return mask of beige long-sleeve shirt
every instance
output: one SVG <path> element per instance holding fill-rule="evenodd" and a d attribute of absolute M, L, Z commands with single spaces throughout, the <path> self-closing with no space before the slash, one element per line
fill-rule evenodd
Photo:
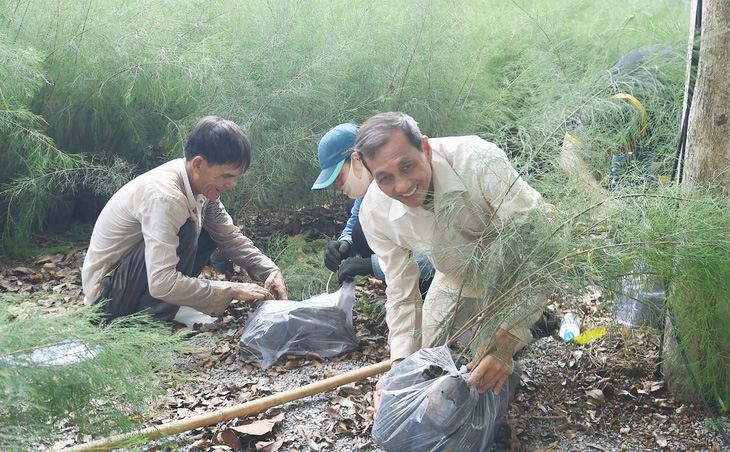
<path fill-rule="evenodd" d="M 389 328 L 389 342 L 392 360 L 404 358 L 421 348 L 421 335 L 429 313 L 423 310 L 418 284 L 419 268 L 411 261 L 412 251 L 427 255 L 433 264 L 441 287 L 431 286 L 424 309 L 437 309 L 439 303 L 447 303 L 437 292 L 459 291 L 462 282 L 455 279 L 461 265 L 469 260 L 475 246 L 486 247 L 491 243 L 490 233 L 496 233 L 507 222 L 518 223 L 541 204 L 541 195 L 522 179 L 499 147 L 476 136 L 463 136 L 428 139 L 433 151 L 432 166 L 434 197 L 434 209 L 412 208 L 389 197 L 374 183 L 370 185 L 360 209 L 360 220 L 369 245 L 380 258 L 387 284 L 386 318 Z M 525 344 L 531 339 L 530 322 L 525 321 L 509 330 Z M 478 298 L 484 294 L 477 288 L 466 288 L 462 296 Z M 428 297 L 437 298 L 429 302 Z"/>
<path fill-rule="evenodd" d="M 141 241 L 145 241 L 145 257 L 150 294 L 154 297 L 176 305 L 188 306 L 207 313 L 228 305 L 234 297 L 231 283 L 186 276 L 176 270 L 178 259 L 176 251 L 179 245 L 178 232 L 188 219 L 194 220 L 200 233 L 203 226 L 225 256 L 252 274 L 264 279 L 279 268 L 243 235 L 219 200 L 211 200 L 202 195 L 193 196 L 185 165 L 184 159 L 174 159 L 131 180 L 111 197 L 96 221 L 82 269 L 82 281 L 86 304 L 93 303 L 101 295 L 101 280 L 115 268 L 125 255 Z"/>

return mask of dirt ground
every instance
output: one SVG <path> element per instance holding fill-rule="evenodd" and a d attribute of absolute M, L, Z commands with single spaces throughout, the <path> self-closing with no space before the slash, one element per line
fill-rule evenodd
<path fill-rule="evenodd" d="M 667 390 L 658 366 L 661 362 L 659 332 L 650 328 L 629 329 L 615 324 L 611 307 L 598 293 L 588 291 L 580 303 L 584 330 L 604 326 L 606 333 L 584 345 L 564 342 L 556 333 L 537 339 L 516 357 L 524 372 L 493 451 L 730 451 L 730 445 L 724 443 L 702 405 L 677 401 Z M 315 356 L 284 356 L 267 370 L 243 354 L 238 342 L 251 307 L 236 302 L 217 323 L 194 327 L 194 338 L 199 350 L 176 358 L 177 366 L 199 376 L 185 385 L 169 388 L 165 406 L 154 408 L 153 425 L 211 412 L 285 391 L 388 359 L 388 352 L 385 327 L 368 306 L 384 298 L 383 283 L 368 277 L 358 283 L 354 321 L 358 348 L 332 359 Z M 147 450 L 184 450 L 305 451 L 309 450 L 382 451 L 370 435 L 373 423 L 372 394 L 377 376 L 250 415 L 173 436 L 168 441 L 151 443 Z M 78 242 L 74 253 L 42 256 L 30 263 L 0 259 L 0 291 L 21 294 L 44 290 L 54 295 L 47 302 L 49 309 L 63 305 L 72 305 L 82 300 L 79 269 L 86 245 Z M 56 443 L 55 451 L 90 439 L 71 433 L 67 440 Z M 306 223 L 298 219 L 295 234 L 307 230 Z M 222 278 L 220 274 L 208 270 L 203 277 Z M 558 302 L 551 307 L 559 313 L 562 307 Z M 724 418 L 724 431 L 730 431 L 730 424 Z"/>

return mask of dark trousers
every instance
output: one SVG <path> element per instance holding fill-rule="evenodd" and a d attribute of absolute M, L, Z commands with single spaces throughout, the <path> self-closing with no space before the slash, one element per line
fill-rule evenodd
<path fill-rule="evenodd" d="M 106 315 L 107 321 L 118 317 L 140 312 L 150 314 L 155 320 L 164 321 L 172 321 L 179 310 L 179 306 L 154 298 L 150 295 L 145 258 L 145 244 L 143 240 L 122 259 L 117 269 L 102 279 L 102 293 L 96 303 L 108 300 L 101 309 Z M 178 234 L 179 242 L 177 253 L 179 259 L 176 269 L 185 276 L 197 277 L 202 271 L 216 247 L 208 232 L 204 228 L 197 238 L 197 227 L 193 221 L 188 220 L 181 228 Z"/>
<path fill-rule="evenodd" d="M 374 253 L 368 244 L 363 232 L 361 224 L 358 219 L 354 225 L 352 231 L 352 238 L 353 242 L 352 246 L 353 250 L 351 251 L 350 256 L 359 255 L 362 257 L 369 257 Z M 348 216 L 351 215 L 351 211 L 354 204 L 354 200 L 348 198 L 346 205 L 347 206 Z"/>

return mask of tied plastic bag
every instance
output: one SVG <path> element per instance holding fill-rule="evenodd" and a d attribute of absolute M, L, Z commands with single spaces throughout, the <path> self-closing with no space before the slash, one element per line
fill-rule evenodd
<path fill-rule="evenodd" d="M 273 364 L 284 354 L 302 355 L 312 353 L 325 357 L 331 357 L 355 348 L 358 342 L 352 322 L 352 312 L 355 302 L 355 283 L 351 282 L 343 285 L 338 291 L 331 294 L 321 294 L 304 301 L 272 300 L 264 301 L 249 317 L 245 325 L 239 342 L 242 347 L 265 368 Z"/>
<path fill-rule="evenodd" d="M 475 388 L 468 388 L 465 383 L 469 375 L 465 365 L 457 369 L 447 345 L 434 348 L 422 349 L 405 359 L 386 374 L 381 394 L 380 404 L 373 427 L 372 434 L 376 442 L 389 451 L 436 451 L 473 452 L 490 450 L 508 405 L 508 391 L 505 386 L 496 396 L 491 389 L 480 395 Z"/>
<path fill-rule="evenodd" d="M 646 326 L 661 328 L 666 294 L 664 285 L 660 279 L 647 271 L 646 266 L 640 263 L 636 263 L 634 273 L 624 276 L 619 282 L 618 296 L 615 302 L 615 318 L 617 323 L 634 328 Z"/>

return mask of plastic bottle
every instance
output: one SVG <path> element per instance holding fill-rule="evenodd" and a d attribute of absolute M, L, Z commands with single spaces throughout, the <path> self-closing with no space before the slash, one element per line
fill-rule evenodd
<path fill-rule="evenodd" d="M 575 313 L 569 312 L 563 316 L 559 332 L 560 337 L 564 339 L 565 341 L 569 341 L 580 334 L 580 321 L 578 317 Z"/>

